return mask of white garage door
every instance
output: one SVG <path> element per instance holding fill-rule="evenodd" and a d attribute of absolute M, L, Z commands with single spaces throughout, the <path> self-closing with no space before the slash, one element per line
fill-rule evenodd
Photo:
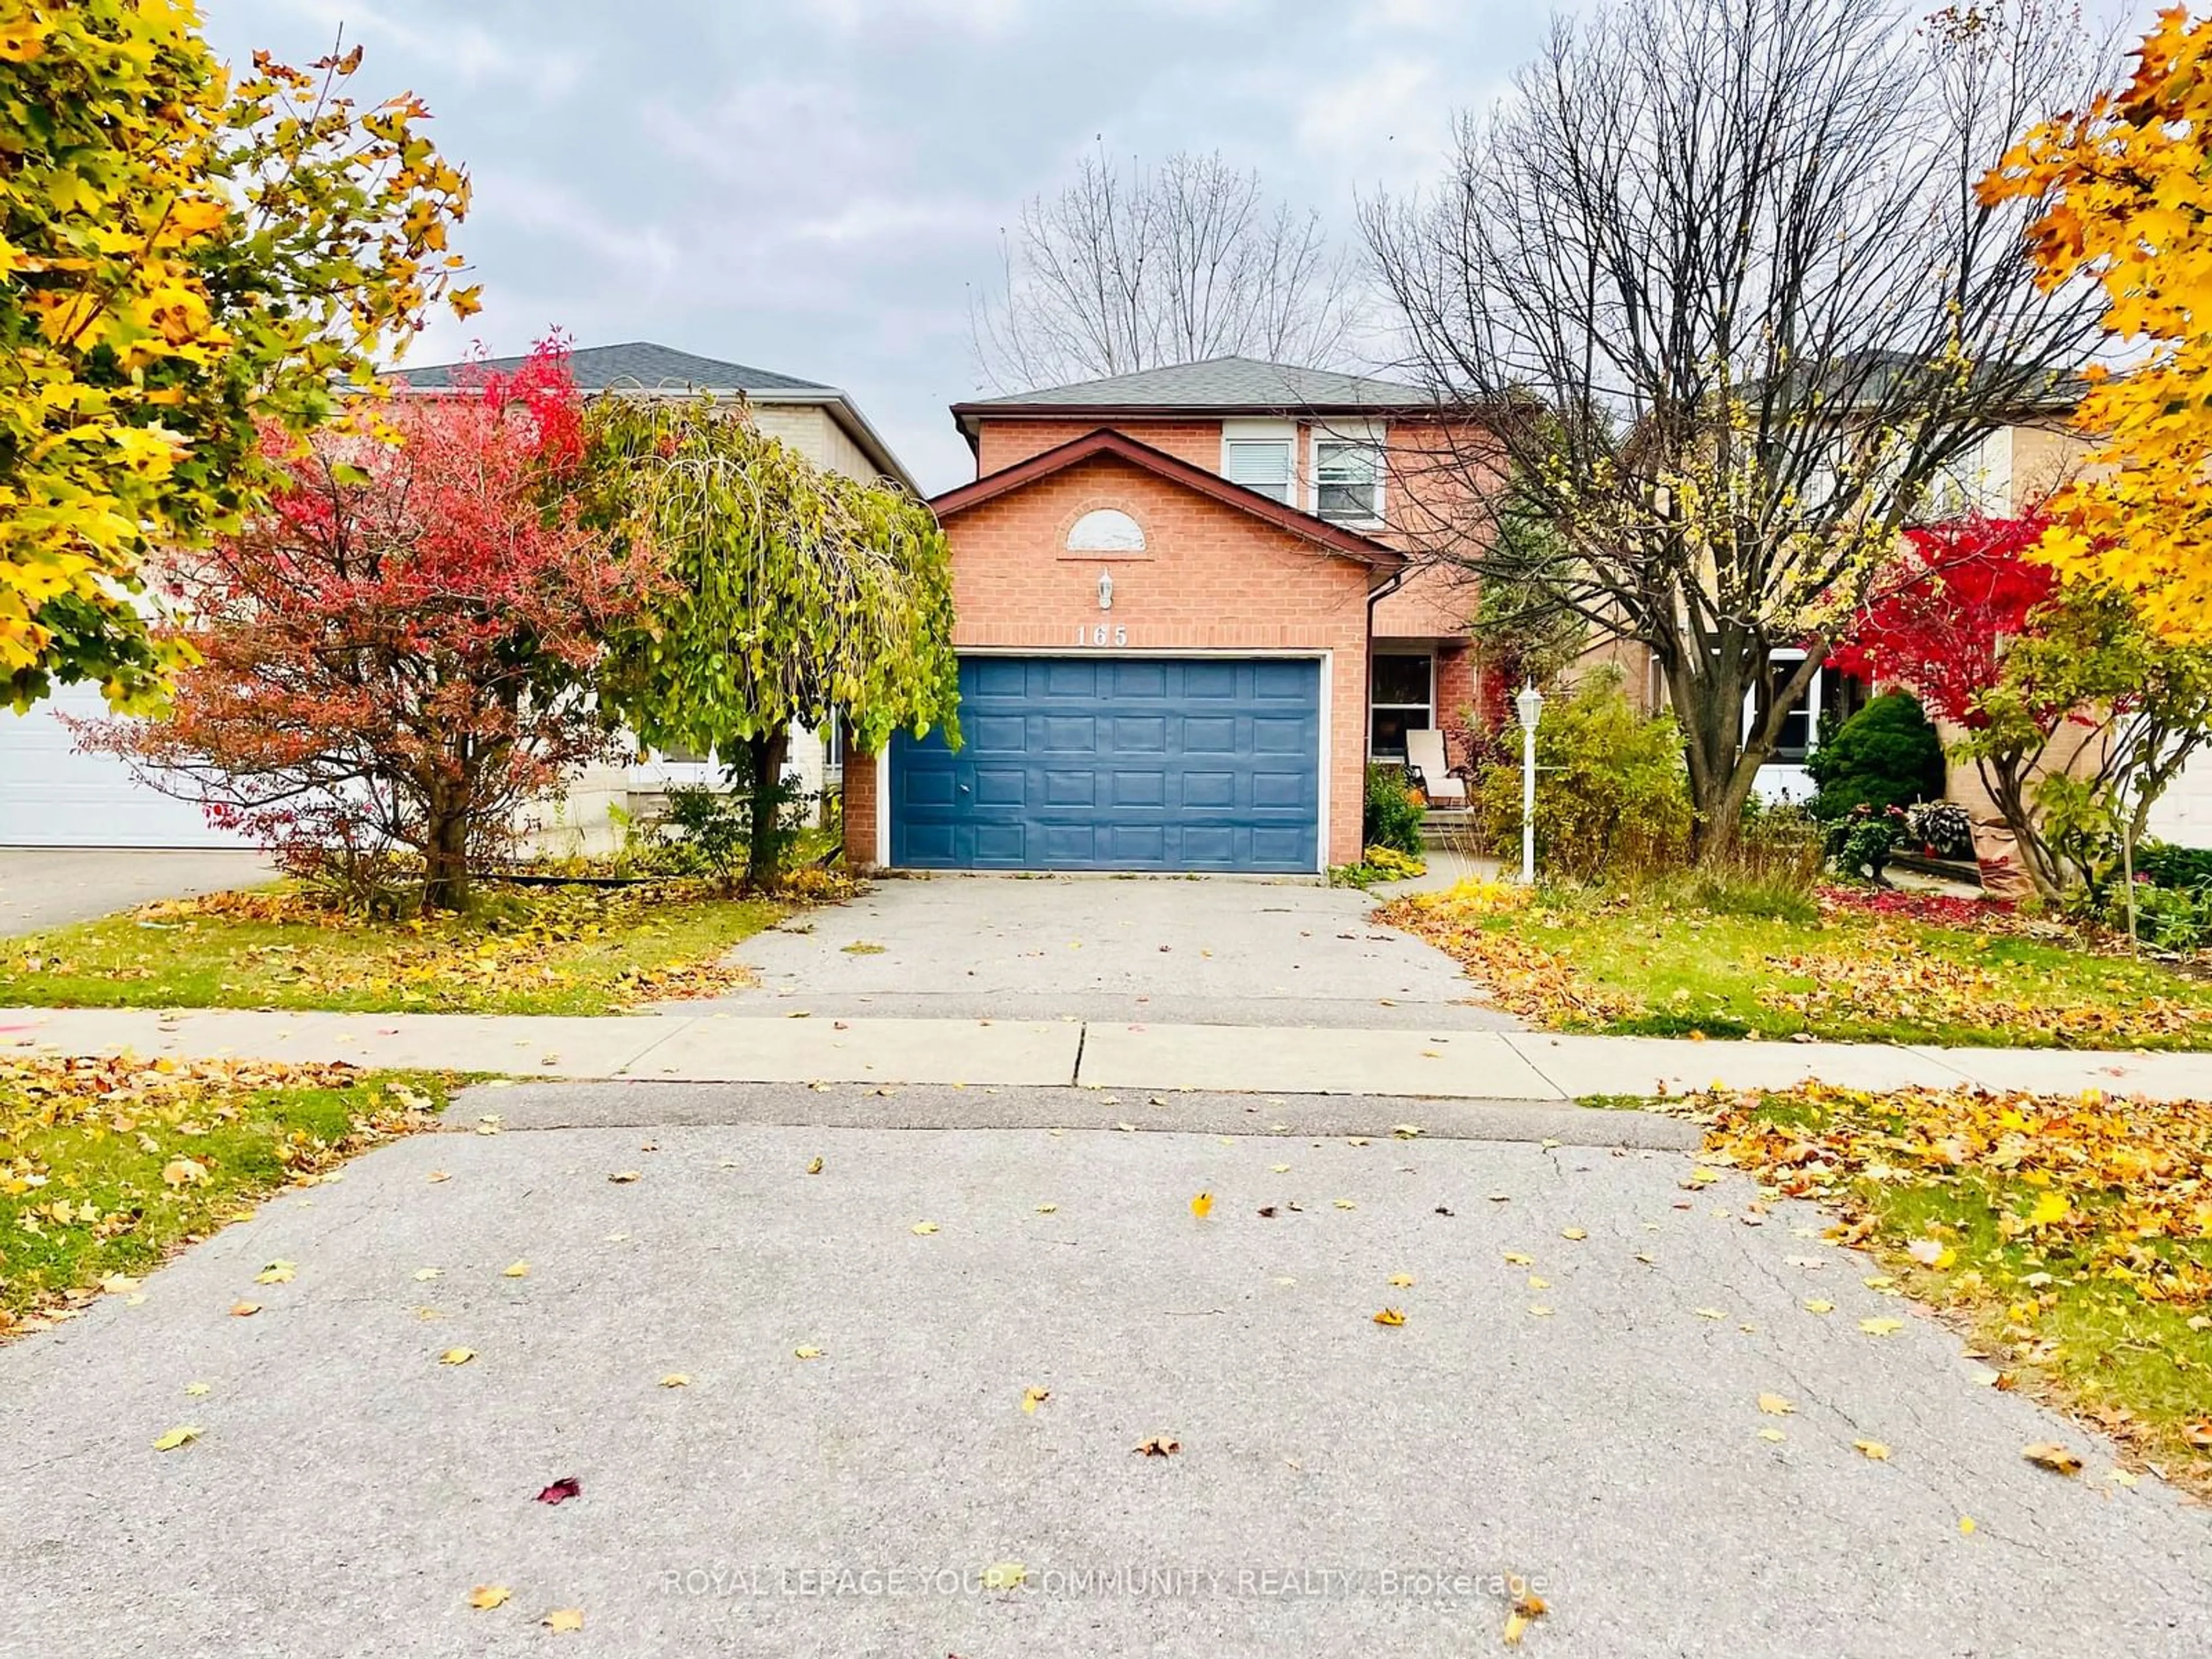
<path fill-rule="evenodd" d="M 23 716 L 0 707 L 0 846 L 196 848 L 246 847 L 243 838 L 210 828 L 198 807 L 160 793 L 138 783 L 124 763 L 111 757 L 75 752 L 73 737 L 57 715 L 101 717 L 107 710 L 96 686 L 69 685 Z"/>

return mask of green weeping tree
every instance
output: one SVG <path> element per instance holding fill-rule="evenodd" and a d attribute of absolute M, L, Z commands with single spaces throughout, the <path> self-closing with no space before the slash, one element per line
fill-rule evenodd
<path fill-rule="evenodd" d="M 592 449 L 604 473 L 607 511 L 635 539 L 653 543 L 670 578 L 665 592 L 612 644 L 600 682 L 601 706 L 649 745 L 714 753 L 746 781 L 750 797 L 746 884 L 761 890 L 781 881 L 783 775 L 792 727 L 846 721 L 860 749 L 872 753 L 901 727 L 920 734 L 941 725 L 957 741 L 950 560 L 945 535 L 927 506 L 902 489 L 828 472 L 760 430 L 744 410 L 712 402 L 606 398 L 591 410 Z"/>

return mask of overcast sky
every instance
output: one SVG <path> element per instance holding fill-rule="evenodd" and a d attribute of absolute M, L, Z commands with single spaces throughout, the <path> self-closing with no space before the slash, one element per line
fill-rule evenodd
<path fill-rule="evenodd" d="M 443 323 L 410 355 L 422 363 L 459 356 L 474 337 L 505 354 L 557 325 L 584 345 L 642 339 L 843 386 L 930 491 L 972 477 L 972 461 L 945 409 L 978 387 L 968 324 L 969 289 L 997 274 L 999 236 L 1026 197 L 1063 183 L 1089 147 L 1154 160 L 1175 149 L 1218 149 L 1286 200 L 1316 208 L 1347 233 L 1355 191 L 1434 176 L 1455 105 L 1489 102 L 1542 27 L 1543 7 L 1526 0 L 204 0 L 214 44 L 235 58 L 260 46 L 295 64 L 325 51 L 339 24 L 368 51 L 358 83 L 366 95 L 411 88 L 435 112 L 432 135 L 474 177 L 474 210 L 456 239 L 484 285 L 485 310 L 466 325 Z"/>
<path fill-rule="evenodd" d="M 204 0 L 210 35 L 228 56 L 263 46 L 296 64 L 325 52 L 340 26 L 368 52 L 357 84 L 365 98 L 410 88 L 428 101 L 440 147 L 474 176 L 475 208 L 456 240 L 484 286 L 485 310 L 465 325 L 445 320 L 410 355 L 419 363 L 459 357 L 477 337 L 502 355 L 558 325 L 584 345 L 645 340 L 843 386 L 930 492 L 963 482 L 974 469 L 945 406 L 979 388 L 968 322 L 970 289 L 996 276 L 1000 234 L 1028 196 L 1057 188 L 1095 144 L 1122 158 L 1217 149 L 1285 200 L 1318 210 L 1347 239 L 1356 195 L 1437 179 L 1455 109 L 1490 104 L 1546 27 L 1540 0 Z M 2148 10 L 2124 0 L 2092 0 L 2091 10 Z"/>

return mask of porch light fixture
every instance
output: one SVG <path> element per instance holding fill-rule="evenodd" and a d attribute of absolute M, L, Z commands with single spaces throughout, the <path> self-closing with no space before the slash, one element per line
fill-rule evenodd
<path fill-rule="evenodd" d="M 1102 611 L 1109 611 L 1112 607 L 1114 586 L 1110 570 L 1102 569 L 1098 577 L 1097 588 L 1099 607 Z"/>
<path fill-rule="evenodd" d="M 1522 881 L 1524 885 L 1534 886 L 1535 869 L 1535 808 L 1536 732 L 1545 698 L 1529 681 L 1514 699 L 1523 736 L 1522 839 Z"/>

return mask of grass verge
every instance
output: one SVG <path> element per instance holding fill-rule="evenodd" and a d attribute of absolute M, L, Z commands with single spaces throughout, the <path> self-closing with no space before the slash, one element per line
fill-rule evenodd
<path fill-rule="evenodd" d="M 380 922 L 331 910 L 302 892 L 283 887 L 159 903 L 96 921 L 0 942 L 0 1002 L 50 1006 L 262 1007 L 371 1012 L 454 1012 L 527 1014 L 602 1014 L 654 999 L 713 994 L 750 983 L 750 975 L 720 960 L 733 946 L 790 912 L 787 902 L 717 898 L 696 882 L 637 888 L 489 888 L 470 915 Z"/>
<path fill-rule="evenodd" d="M 1907 1293 L 1939 1308 L 1961 1328 L 1985 1362 L 1991 1387 L 2024 1388 L 2090 1420 L 2173 1483 L 2212 1498 L 2212 1103 L 2116 1101 L 2093 1091 L 2075 1098 L 1931 1090 L 1877 1096 L 1809 1086 L 1790 1093 L 1693 1097 L 1687 1109 L 1707 1121 L 1706 1162 L 1753 1172 L 1774 1194 L 1816 1200 L 1842 1212 L 1837 1241 L 1876 1253 Z"/>
<path fill-rule="evenodd" d="M 2036 927 L 1999 907 L 1951 902 L 1905 908 L 1839 889 L 1823 890 L 1817 908 L 1784 915 L 1717 909 L 1687 889 L 1610 892 L 1466 883 L 1447 893 L 1410 896 L 1382 910 L 1380 919 L 1430 939 L 1489 986 L 1501 1006 L 1553 1029 L 1620 1034 L 1931 1043 L 1960 1046 L 2212 1048 L 2212 982 L 2163 963 L 2092 951 L 2057 929 Z"/>
<path fill-rule="evenodd" d="M 446 1098 L 446 1085 L 434 1076 L 364 1073 L 342 1065 L 301 1066 L 261 1062 L 0 1057 L 0 1336 L 54 1322 L 100 1294 L 137 1295 L 137 1278 L 287 1185 L 313 1178 L 360 1151 L 432 1125 Z"/>

